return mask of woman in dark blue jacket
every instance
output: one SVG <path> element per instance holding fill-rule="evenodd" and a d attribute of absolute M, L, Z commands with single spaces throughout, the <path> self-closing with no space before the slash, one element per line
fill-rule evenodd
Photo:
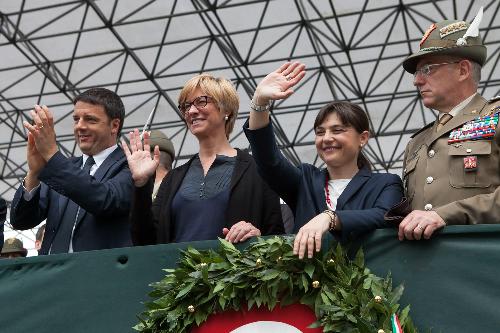
<path fill-rule="evenodd" d="M 318 114 L 314 123 L 315 143 L 318 155 L 324 162 L 327 168 L 321 169 L 309 164 L 302 164 L 297 167 L 293 166 L 280 152 L 275 141 L 272 124 L 269 118 L 269 109 L 271 101 L 288 98 L 293 92 L 292 88 L 305 76 L 305 65 L 298 63 L 286 63 L 277 70 L 267 75 L 257 87 L 251 102 L 250 118 L 243 127 L 252 148 L 253 156 L 257 164 L 259 172 L 272 189 L 277 192 L 294 211 L 296 236 L 293 250 L 301 259 L 306 252 L 311 258 L 314 250 L 319 251 L 323 234 L 330 231 L 344 242 L 377 228 L 385 227 L 384 215 L 387 210 L 401 200 L 403 193 L 401 179 L 396 175 L 384 173 L 372 173 L 370 164 L 361 151 L 369 140 L 369 123 L 366 113 L 357 105 L 346 102 L 332 102 L 323 107 Z"/>

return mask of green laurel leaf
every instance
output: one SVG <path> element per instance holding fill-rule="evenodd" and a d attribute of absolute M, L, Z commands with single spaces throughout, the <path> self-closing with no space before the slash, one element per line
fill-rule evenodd
<path fill-rule="evenodd" d="M 339 244 L 325 253 L 316 253 L 312 259 L 302 260 L 293 254 L 293 237 L 288 236 L 280 237 L 276 236 L 266 239 L 258 238 L 245 249 L 241 251 L 229 242 L 219 238 L 220 247 L 216 250 L 199 250 L 189 247 L 182 252 L 176 269 L 165 269 L 166 275 L 161 281 L 149 284 L 153 288 L 149 295 L 153 300 L 145 303 L 145 309 L 138 317 L 140 322 L 132 328 L 137 331 L 145 333 L 160 332 L 188 333 L 194 324 L 200 325 L 213 313 L 229 310 L 239 311 L 245 305 L 248 309 L 264 306 L 270 310 L 277 306 L 284 306 L 295 303 L 301 303 L 310 307 L 316 315 L 317 319 L 310 327 L 322 327 L 324 333 L 343 332 L 375 332 L 380 329 L 391 333 L 391 315 L 397 313 L 405 333 L 417 332 L 409 315 L 409 306 L 401 310 L 398 302 L 404 290 L 403 285 L 392 289 L 392 280 L 390 274 L 384 278 L 376 277 L 364 264 L 364 256 L 361 250 L 357 252 L 355 258 L 352 262 Z M 375 301 L 375 296 L 379 296 L 384 300 L 379 303 Z"/>

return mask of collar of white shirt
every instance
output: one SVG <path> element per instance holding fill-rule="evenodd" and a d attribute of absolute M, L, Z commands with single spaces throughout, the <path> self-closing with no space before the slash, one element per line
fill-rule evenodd
<path fill-rule="evenodd" d="M 114 145 L 109 147 L 103 150 L 97 154 L 93 156 L 95 162 L 95 166 L 92 167 L 92 170 L 96 170 L 113 151 L 118 148 L 117 144 Z M 83 161 L 82 166 L 86 164 L 85 163 L 89 156 L 83 153 L 82 158 L 83 156 Z"/>

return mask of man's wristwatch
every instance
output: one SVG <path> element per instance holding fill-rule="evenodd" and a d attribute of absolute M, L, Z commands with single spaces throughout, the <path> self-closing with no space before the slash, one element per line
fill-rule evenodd
<path fill-rule="evenodd" d="M 250 106 L 252 110 L 258 112 L 262 112 L 269 111 L 271 104 L 271 102 L 267 103 L 266 105 L 260 106 L 256 104 L 255 103 L 252 98 L 252 100 L 250 100 Z"/>

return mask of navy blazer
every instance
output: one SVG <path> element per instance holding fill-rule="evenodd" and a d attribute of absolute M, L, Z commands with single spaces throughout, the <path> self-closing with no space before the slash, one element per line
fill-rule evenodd
<path fill-rule="evenodd" d="M 251 223 L 260 230 L 262 235 L 282 234 L 284 230 L 281 213 L 279 198 L 259 176 L 255 163 L 251 155 L 246 152 L 237 149 L 237 155 L 230 186 L 230 194 L 225 213 L 225 227 L 229 229 L 238 222 L 243 220 Z M 173 199 L 179 188 L 195 156 L 193 156 L 188 162 L 170 171 L 164 179 L 161 184 L 154 202 L 151 199 L 153 183 L 152 178 L 146 186 L 135 188 L 133 207 L 131 212 L 132 230 L 134 245 L 145 245 L 167 243 L 174 241 L 175 229 L 175 224 L 172 220 L 171 208 Z M 210 212 L 200 212 L 205 215 Z"/>
<path fill-rule="evenodd" d="M 295 215 L 295 224 L 294 231 L 296 232 L 312 218 L 327 209 L 325 193 L 325 186 L 327 174 L 327 168 L 321 169 L 309 164 L 302 164 L 298 167 L 293 166 L 281 153 L 278 148 L 274 137 L 272 124 L 260 129 L 254 130 L 248 129 L 248 119 L 243 128 L 251 146 L 253 156 L 257 164 L 259 173 L 270 186 L 291 207 Z M 402 181 L 398 175 L 383 173 L 373 173 L 367 169 L 361 169 L 352 179 L 338 199 L 336 212 L 342 224 L 342 231 L 334 233 L 344 242 L 356 238 L 364 233 L 387 226 L 384 217 L 386 211 L 401 200 L 403 193 Z"/>
<path fill-rule="evenodd" d="M 73 235 L 72 244 L 74 252 L 131 246 L 130 227 L 128 216 L 132 198 L 133 182 L 126 158 L 119 146 L 109 155 L 99 167 L 93 176 L 81 169 L 82 157 L 65 158 L 59 151 L 48 161 L 39 176 L 41 187 L 30 201 L 24 200 L 23 195 L 24 190 L 22 183 L 16 192 L 12 204 L 10 222 L 15 229 L 26 230 L 34 227 L 47 218 L 46 228 L 40 254 L 47 254 L 61 223 L 71 223 L 75 221 L 62 221 L 63 214 L 70 199 L 81 207 Z"/>

